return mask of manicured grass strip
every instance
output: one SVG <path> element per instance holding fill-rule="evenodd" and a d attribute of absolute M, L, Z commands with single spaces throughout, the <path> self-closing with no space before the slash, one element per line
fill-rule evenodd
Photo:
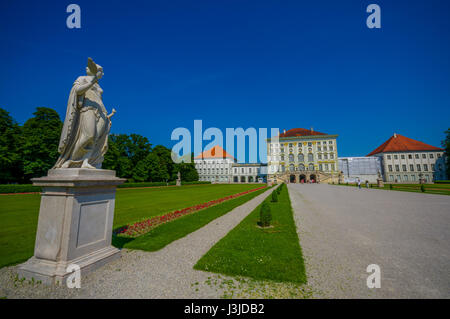
<path fill-rule="evenodd" d="M 195 265 L 194 269 L 234 276 L 244 276 L 259 280 L 270 280 L 278 282 L 306 283 L 305 267 L 293 217 L 292 209 L 288 193 L 287 187 L 283 187 L 278 198 L 278 202 L 271 202 L 271 195 L 265 200 L 271 206 L 273 228 L 263 229 L 256 227 L 259 220 L 260 205 L 237 226 L 208 251 Z"/>
<path fill-rule="evenodd" d="M 136 221 L 155 216 L 159 216 L 172 211 L 199 204 L 212 200 L 259 187 L 261 184 L 209 184 L 205 185 L 189 185 L 178 187 L 148 188 L 132 189 L 121 189 L 117 191 L 116 200 L 116 209 L 114 219 L 114 228 L 120 227 Z"/>
<path fill-rule="evenodd" d="M 175 241 L 204 226 L 213 220 L 229 212 L 233 209 L 243 204 L 258 195 L 267 190 L 268 189 L 262 189 L 222 203 L 200 211 L 196 213 L 184 216 L 169 223 L 163 224 L 143 235 L 136 238 L 126 238 L 117 236 L 113 236 L 113 245 L 120 248 L 124 247 L 125 248 L 142 250 L 147 251 L 156 251 Z"/>
<path fill-rule="evenodd" d="M 421 188 L 421 184 L 384 184 L 384 187 L 380 188 L 375 184 L 370 184 L 370 188 L 377 189 L 392 190 L 396 191 L 417 192 L 422 193 Z M 435 194 L 446 195 L 450 195 L 450 188 L 448 184 L 423 184 L 425 189 L 424 193 Z M 346 186 L 356 187 L 359 185 L 353 183 L 343 184 L 337 184 L 335 185 Z M 366 188 L 365 184 L 361 183 L 361 188 Z M 392 189 L 390 189 L 390 185 L 392 185 Z"/>
<path fill-rule="evenodd" d="M 147 188 L 133 189 L 121 189 L 117 190 L 114 221 L 114 228 L 118 227 L 143 218 L 160 215 L 168 212 L 251 189 L 262 185 L 260 184 L 210 184 L 206 185 L 190 185 L 178 187 Z M 33 255 L 39 210 L 40 194 L 17 194 L 13 195 L 0 195 L 0 267 L 16 264 L 25 261 Z"/>
<path fill-rule="evenodd" d="M 113 234 L 123 237 L 138 237 L 150 231 L 154 228 L 164 223 L 169 222 L 182 217 L 188 214 L 192 214 L 215 205 L 221 204 L 225 201 L 233 199 L 247 194 L 253 192 L 266 188 L 266 185 L 242 192 L 241 192 L 217 199 L 209 201 L 205 203 L 198 204 L 194 206 L 188 207 L 178 210 L 172 211 L 160 216 L 155 216 L 151 218 L 147 218 L 113 230 Z"/>

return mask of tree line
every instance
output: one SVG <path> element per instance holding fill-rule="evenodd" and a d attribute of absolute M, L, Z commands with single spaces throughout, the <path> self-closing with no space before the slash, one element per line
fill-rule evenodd
<path fill-rule="evenodd" d="M 59 155 L 58 146 L 63 123 L 55 110 L 44 107 L 38 107 L 31 118 L 22 125 L 18 124 L 5 109 L 0 108 L 0 184 L 19 183 L 29 183 L 31 178 L 45 176 L 55 163 Z M 193 163 L 174 163 L 171 157 L 171 150 L 162 145 L 153 146 L 146 137 L 136 134 L 110 134 L 109 139 L 109 149 L 105 156 L 102 168 L 115 170 L 118 177 L 126 178 L 131 182 L 166 182 L 175 180 L 179 170 L 182 181 L 198 181 L 198 174 Z"/>

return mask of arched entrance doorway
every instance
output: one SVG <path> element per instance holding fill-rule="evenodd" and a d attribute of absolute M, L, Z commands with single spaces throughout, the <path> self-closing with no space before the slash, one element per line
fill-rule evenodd
<path fill-rule="evenodd" d="M 311 174 L 310 176 L 310 180 L 312 183 L 316 183 L 317 179 L 316 181 L 316 175 L 315 174 Z"/>
<path fill-rule="evenodd" d="M 299 179 L 300 183 L 305 183 L 306 181 L 306 176 L 304 174 L 300 174 Z"/>
<path fill-rule="evenodd" d="M 253 182 L 253 177 L 251 176 L 248 177 L 248 182 L 251 183 Z"/>
<path fill-rule="evenodd" d="M 238 178 L 239 177 L 235 176 L 233 178 L 234 183 L 238 183 Z"/>
<path fill-rule="evenodd" d="M 291 174 L 290 177 L 290 183 L 296 183 L 296 176 L 293 174 Z"/>
<path fill-rule="evenodd" d="M 241 176 L 241 183 L 245 183 L 246 181 L 245 176 Z"/>

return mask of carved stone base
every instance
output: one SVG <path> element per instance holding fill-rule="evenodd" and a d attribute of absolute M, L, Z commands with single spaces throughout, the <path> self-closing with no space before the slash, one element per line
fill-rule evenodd
<path fill-rule="evenodd" d="M 384 184 L 382 179 L 377 179 L 377 187 L 382 188 L 384 187 Z"/>
<path fill-rule="evenodd" d="M 120 257 L 120 250 L 111 246 L 112 228 L 114 215 L 115 197 L 116 186 L 126 181 L 115 176 L 115 171 L 96 169 L 69 168 L 50 170 L 47 177 L 32 179 L 34 185 L 42 187 L 42 192 L 35 246 L 34 256 L 19 267 L 18 272 L 19 276 L 29 279 L 33 278 L 47 284 L 62 283 L 69 274 L 66 270 L 68 265 L 75 264 L 81 268 L 81 275 L 94 270 L 110 261 Z"/>
<path fill-rule="evenodd" d="M 68 265 L 75 264 L 79 266 L 81 270 L 81 275 L 84 275 L 95 270 L 112 261 L 121 258 L 120 250 L 111 246 L 80 257 L 69 261 L 59 261 L 59 262 L 33 257 L 26 262 L 20 265 L 18 271 L 19 278 L 34 279 L 34 281 L 40 281 L 44 284 L 50 285 L 55 284 L 65 284 L 67 277 L 72 273 L 66 272 Z"/>

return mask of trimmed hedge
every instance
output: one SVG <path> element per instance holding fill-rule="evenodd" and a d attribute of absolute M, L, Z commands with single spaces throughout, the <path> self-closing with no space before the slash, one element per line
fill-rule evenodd
<path fill-rule="evenodd" d="M 450 184 L 450 180 L 438 180 L 433 183 L 437 184 Z"/>
<path fill-rule="evenodd" d="M 0 185 L 0 193 L 21 193 L 36 192 L 40 192 L 41 190 L 42 189 L 38 186 L 34 186 L 30 184 L 6 184 L 4 185 Z"/>
<path fill-rule="evenodd" d="M 117 186 L 119 188 L 126 188 L 145 187 L 150 187 L 165 186 L 170 185 L 174 185 L 177 183 L 174 181 L 166 183 L 167 182 L 131 182 L 122 184 Z"/>
<path fill-rule="evenodd" d="M 0 186 L 0 194 L 15 193 L 24 193 L 37 192 L 41 192 L 41 187 L 37 186 L 33 186 L 32 184 L 5 184 Z M 142 182 L 138 183 L 125 183 L 117 187 L 120 188 L 131 188 L 146 187 L 150 187 L 167 186 L 167 183 L 163 182 Z M 212 182 L 205 181 L 201 181 L 183 182 L 182 180 L 182 185 L 206 184 L 210 184 Z M 169 186 L 176 185 L 176 181 L 167 182 Z"/>
<path fill-rule="evenodd" d="M 211 184 L 211 182 L 209 181 L 190 181 L 192 182 L 185 181 L 187 182 L 182 181 L 181 184 L 183 185 L 187 185 L 202 184 Z"/>

